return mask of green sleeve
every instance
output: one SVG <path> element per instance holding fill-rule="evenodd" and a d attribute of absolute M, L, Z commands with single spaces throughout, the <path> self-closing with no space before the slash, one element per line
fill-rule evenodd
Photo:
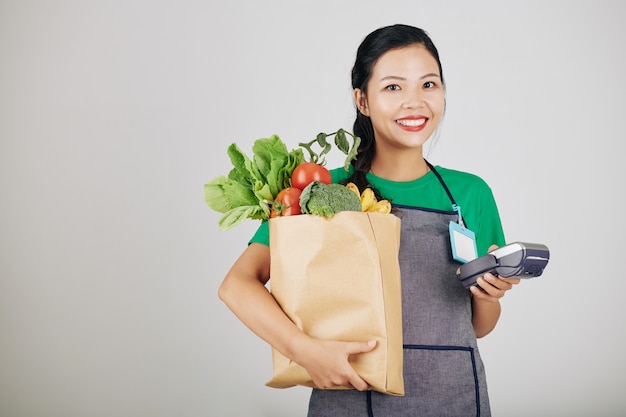
<path fill-rule="evenodd" d="M 478 256 L 485 255 L 491 245 L 505 246 L 505 238 L 497 205 L 491 188 L 483 179 L 473 174 L 437 167 L 449 187 L 452 194 L 461 208 L 463 217 L 466 221 L 466 226 L 475 233 Z"/>
<path fill-rule="evenodd" d="M 256 231 L 255 233 L 248 243 L 260 243 L 269 246 L 269 221 L 263 221 Z"/>
<path fill-rule="evenodd" d="M 479 214 L 477 218 L 478 224 L 476 228 L 477 232 L 476 241 L 477 239 L 477 248 L 479 256 L 486 254 L 490 246 L 494 244 L 498 246 L 504 246 L 506 243 L 500 217 L 496 203 L 491 191 L 488 187 L 486 191 L 487 192 L 483 193 Z"/>

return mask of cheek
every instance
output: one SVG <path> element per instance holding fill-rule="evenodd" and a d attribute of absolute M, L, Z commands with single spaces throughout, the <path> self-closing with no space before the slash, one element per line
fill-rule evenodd
<path fill-rule="evenodd" d="M 370 112 L 373 114 L 379 114 L 384 115 L 392 113 L 398 108 L 398 104 L 396 100 L 388 95 L 378 95 L 371 100 L 370 101 Z"/>
<path fill-rule="evenodd" d="M 445 96 L 441 95 L 442 96 L 434 97 L 430 104 L 431 109 L 436 115 L 440 117 L 442 115 L 445 108 Z"/>

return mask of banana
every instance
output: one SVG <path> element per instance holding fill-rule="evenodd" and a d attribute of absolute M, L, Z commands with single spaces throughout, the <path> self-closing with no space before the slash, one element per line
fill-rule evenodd
<path fill-rule="evenodd" d="M 362 191 L 361 196 L 361 200 L 362 210 L 363 212 L 367 212 L 376 204 L 377 200 L 373 191 L 371 188 L 366 188 Z"/>
<path fill-rule="evenodd" d="M 368 211 L 371 212 L 383 213 L 387 214 L 391 212 L 391 205 L 389 201 L 387 200 L 380 200 L 375 203 Z"/>
<path fill-rule="evenodd" d="M 360 193 L 357 186 L 353 183 L 351 182 L 347 184 L 346 183 L 346 187 L 354 192 L 359 197 L 361 197 Z"/>
<path fill-rule="evenodd" d="M 387 213 L 387 214 L 391 212 L 391 203 L 387 200 L 377 200 L 373 190 L 370 188 L 365 188 L 360 194 L 358 188 L 354 183 L 350 182 L 345 186 L 357 194 L 361 201 L 362 212 L 368 212 Z"/>

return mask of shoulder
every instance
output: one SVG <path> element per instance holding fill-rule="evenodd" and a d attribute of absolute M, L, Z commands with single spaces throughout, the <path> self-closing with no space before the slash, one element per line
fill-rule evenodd
<path fill-rule="evenodd" d="M 473 173 L 436 166 L 438 172 L 454 197 L 459 205 L 471 206 L 478 205 L 479 207 L 490 206 L 495 206 L 495 200 L 493 192 L 488 183 L 481 177 Z"/>
<path fill-rule="evenodd" d="M 269 221 L 263 221 L 259 226 L 256 231 L 252 238 L 249 240 L 248 244 L 255 243 L 260 243 L 264 245 L 269 246 Z"/>
<path fill-rule="evenodd" d="M 489 191 L 490 193 L 490 188 L 486 181 L 481 177 L 473 173 L 436 166 L 436 170 L 441 176 L 445 183 L 450 187 L 462 189 L 466 189 L 474 192 L 482 190 Z"/>
<path fill-rule="evenodd" d="M 444 179 L 449 178 L 455 180 L 463 181 L 471 183 L 481 183 L 486 185 L 486 182 L 479 176 L 475 174 L 469 172 L 452 169 L 444 167 L 437 165 L 436 169 Z"/>
<path fill-rule="evenodd" d="M 334 183 L 341 183 L 342 181 L 346 181 L 353 173 L 353 168 L 351 164 L 348 171 L 346 171 L 344 167 L 337 167 L 339 168 L 330 169 L 333 184 Z"/>
<path fill-rule="evenodd" d="M 495 244 L 501 247 L 505 242 L 504 235 L 497 205 L 492 190 L 485 180 L 476 174 L 462 171 L 436 167 L 442 178 L 449 188 L 457 203 L 463 209 L 463 216 L 467 224 L 476 234 L 479 255 L 486 253 L 490 245 Z"/>

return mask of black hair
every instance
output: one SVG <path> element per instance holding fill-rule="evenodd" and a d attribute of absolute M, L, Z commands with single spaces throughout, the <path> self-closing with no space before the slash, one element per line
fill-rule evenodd
<path fill-rule="evenodd" d="M 367 94 L 367 85 L 371 77 L 374 65 L 381 56 L 390 50 L 417 44 L 423 45 L 430 53 L 437 62 L 442 84 L 445 86 L 441 64 L 438 51 L 428 34 L 422 29 L 412 26 L 400 24 L 378 28 L 366 36 L 358 48 L 354 65 L 351 72 L 352 88 L 360 90 Z M 370 118 L 362 114 L 357 107 L 356 116 L 353 127 L 353 133 L 361 139 L 356 160 L 352 162 L 354 173 L 349 180 L 357 185 L 360 190 L 370 186 L 365 178 L 365 174 L 370 170 L 375 151 L 374 131 Z"/>

